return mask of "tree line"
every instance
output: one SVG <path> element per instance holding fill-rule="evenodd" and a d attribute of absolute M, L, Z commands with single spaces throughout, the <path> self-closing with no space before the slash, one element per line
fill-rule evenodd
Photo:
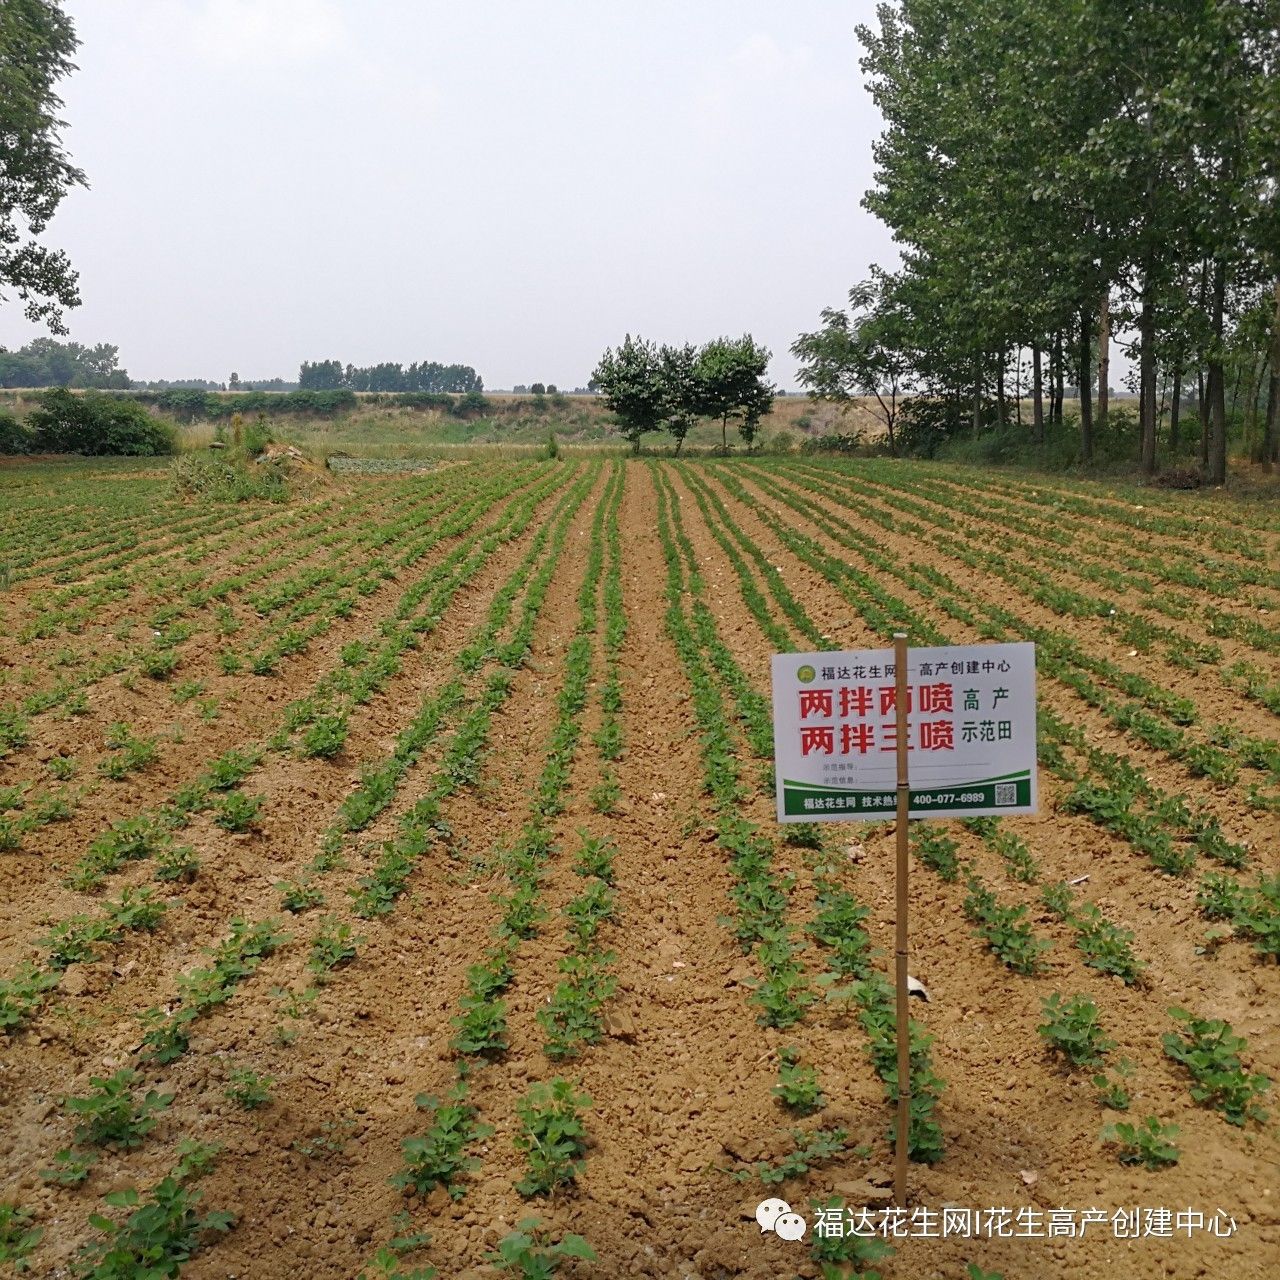
<path fill-rule="evenodd" d="M 447 365 L 426 361 L 403 366 L 399 363 L 386 362 L 366 367 L 358 367 L 335 360 L 302 362 L 297 385 L 300 390 L 349 390 L 355 392 L 408 392 L 455 393 L 484 392 L 483 380 L 471 366 L 456 364 Z"/>
<path fill-rule="evenodd" d="M 118 346 L 104 343 L 91 347 L 74 341 L 60 342 L 51 338 L 37 338 L 14 352 L 0 348 L 0 388 L 31 388 L 57 386 L 81 388 L 127 388 L 132 385 L 128 373 L 119 366 Z"/>
<path fill-rule="evenodd" d="M 1147 474 L 1157 470 L 1162 398 L 1170 411 L 1164 447 L 1171 455 L 1193 446 L 1210 483 L 1225 479 L 1229 423 L 1260 460 L 1276 460 L 1280 409 L 1280 35 L 1276 5 L 1254 0 L 957 0 L 900 0 L 877 7 L 877 25 L 858 27 L 868 87 L 886 122 L 874 149 L 877 180 L 862 202 L 894 231 L 903 259 L 898 271 L 877 270 L 851 293 L 849 309 L 824 311 L 820 328 L 796 340 L 802 381 L 820 395 L 875 394 L 892 441 L 904 390 L 927 397 L 941 434 L 1009 426 L 1029 392 L 1033 439 L 1062 421 L 1067 388 L 1077 389 L 1080 457 L 1090 463 L 1109 417 L 1109 351 L 1113 339 L 1133 357 L 1138 413 L 1132 449 Z M 1200 440 L 1180 421 L 1183 404 L 1195 404 Z"/>
<path fill-rule="evenodd" d="M 765 378 L 771 353 L 747 334 L 738 339 L 716 338 L 699 348 L 687 343 L 681 346 L 659 345 L 628 334 L 616 350 L 607 348 L 592 376 L 592 384 L 618 419 L 621 432 L 638 452 L 643 434 L 664 429 L 676 439 L 678 455 L 686 435 L 699 418 L 719 419 L 722 429 L 722 447 L 728 451 L 727 431 L 730 419 L 737 420 L 739 433 L 748 446 L 754 441 L 760 421 L 772 404 L 774 388 Z"/>

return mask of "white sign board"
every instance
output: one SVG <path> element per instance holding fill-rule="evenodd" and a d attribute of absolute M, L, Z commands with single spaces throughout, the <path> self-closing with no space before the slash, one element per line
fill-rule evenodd
<path fill-rule="evenodd" d="M 916 818 L 1018 814 L 1037 812 L 1035 663 L 1033 643 L 909 648 L 908 674 L 909 817 Z M 893 649 L 775 655 L 771 661 L 778 821 L 785 822 L 890 818 L 896 809 L 896 669 Z"/>

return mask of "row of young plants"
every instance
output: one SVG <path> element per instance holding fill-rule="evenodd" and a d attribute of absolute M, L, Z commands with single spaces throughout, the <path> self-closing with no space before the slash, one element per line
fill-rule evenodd
<path fill-rule="evenodd" d="M 1006 494 L 1031 502 L 1044 501 L 1046 492 L 1052 495 L 1049 501 L 1064 512 L 1122 528 L 1118 531 L 1134 530 L 1211 547 L 1221 552 L 1264 563 L 1270 559 L 1267 539 L 1252 533 L 1276 532 L 1275 522 L 1267 516 L 1264 503 L 1253 509 L 1243 504 L 1235 504 L 1228 515 L 1201 507 L 1189 513 L 1185 495 L 1168 498 L 1148 488 L 1113 491 L 1101 496 L 1087 484 L 1058 475 L 1051 486 L 986 471 L 980 478 L 963 472 L 955 472 L 955 483 Z"/>
<path fill-rule="evenodd" d="M 1043 544 L 1071 552 L 1070 568 L 1101 568 L 1113 577 L 1101 579 L 1153 598 L 1173 597 L 1175 607 L 1189 611 L 1194 605 L 1193 600 L 1170 589 L 1179 586 L 1256 607 L 1257 598 L 1249 594 L 1248 588 L 1280 589 L 1280 576 L 1264 561 L 1219 560 L 1205 554 L 1202 548 L 1165 544 L 1146 554 L 1130 545 L 1130 535 L 1121 534 L 1109 540 L 1095 536 L 1096 525 L 1088 521 L 1066 524 L 1059 519 L 1045 519 L 1046 506 L 1057 514 L 1053 497 L 1033 504 L 1002 497 L 990 488 L 974 489 L 949 476 L 914 475 L 895 470 L 889 489 L 895 493 L 905 490 L 938 504 L 947 511 L 959 511 L 978 520 L 997 520 L 1000 528 L 1015 530 L 1034 540 L 1038 555 L 1048 549 Z M 1098 566 L 1082 565 L 1081 555 L 1097 557 Z M 886 473 L 878 469 L 866 478 L 878 480 Z M 1114 570 L 1119 564 L 1127 573 Z"/>
<path fill-rule="evenodd" d="M 75 580 L 77 570 L 90 565 L 102 572 L 111 572 L 122 555 L 126 564 L 141 554 L 153 554 L 152 545 L 166 551 L 177 545 L 184 529 L 207 527 L 223 520 L 228 512 L 194 512 L 161 497 L 163 486 L 142 479 L 126 484 L 105 484 L 90 474 L 69 487 L 75 507 L 59 512 L 36 511 L 24 513 L 19 530 L 0 546 L 12 584 L 39 576 L 67 582 Z"/>
<path fill-rule="evenodd" d="M 27 695 L 22 701 L 0 710 L 0 751 L 30 740 L 29 717 L 51 710 L 67 715 L 87 714 L 86 692 L 109 675 L 132 671 L 159 680 L 167 680 L 179 664 L 182 644 L 197 632 L 195 624 L 178 620 L 192 608 L 188 598 L 173 596 L 178 584 L 157 584 L 155 588 L 169 601 L 153 613 L 149 624 L 152 637 L 146 643 L 96 655 L 89 662 L 66 648 L 54 657 L 58 668 L 75 668 L 73 676 L 60 672 L 53 685 Z M 289 548 L 289 553 L 276 560 L 257 560 L 255 569 L 210 583 L 207 572 L 199 571 L 200 595 L 206 599 L 221 598 L 262 577 L 296 564 L 298 557 L 309 552 L 308 538 L 327 539 L 332 533 L 331 523 L 322 516 L 309 527 L 283 531 L 278 538 L 280 546 Z M 222 635 L 240 627 L 230 607 L 219 605 L 217 629 Z M 270 547 L 254 545 L 256 554 L 267 555 Z M 116 630 L 122 637 L 132 623 Z"/>
<path fill-rule="evenodd" d="M 144 1056 L 154 1063 L 170 1062 L 188 1049 L 190 1025 L 206 1012 L 229 999 L 236 986 L 252 974 L 263 959 L 278 949 L 286 939 L 278 933 L 275 921 L 263 921 L 253 925 L 239 919 L 233 923 L 231 937 L 215 949 L 211 966 L 179 978 L 180 993 L 177 1010 L 166 1017 L 151 1010 L 153 1024 L 144 1041 Z M 311 943 L 308 965 L 319 983 L 327 980 L 333 970 L 353 960 L 360 939 L 352 938 L 349 926 L 327 917 Z M 565 495 L 556 514 L 564 517 L 558 528 L 561 545 L 568 522 L 591 486 L 591 475 Z M 259 1105 L 263 1099 L 262 1081 L 254 1080 L 244 1084 L 242 1106 Z M 76 1152 L 67 1152 L 59 1181 L 72 1181 L 80 1163 Z M 512 1255 L 535 1257 L 548 1252 L 537 1240 L 530 1238 L 527 1249 L 518 1250 Z M 480 647 L 489 648 L 493 637 L 482 632 L 477 638 Z M 511 602 L 508 597 L 505 610 L 495 611 L 498 624 L 510 612 Z M 566 1239 L 564 1256 L 573 1256 L 573 1240 Z M 501 652 L 512 659 L 512 646 L 503 646 Z M 525 577 L 536 552 L 524 563 Z M 527 651 L 527 642 L 517 646 L 521 655 Z M 530 606 L 535 617 L 540 601 Z M 565 1100 L 558 1099 L 556 1105 L 562 1108 Z M 547 1256 L 556 1256 L 554 1245 Z"/>
<path fill-rule="evenodd" d="M 510 692 L 513 668 L 504 665 L 487 683 L 445 748 L 440 765 L 424 797 L 402 818 L 397 838 L 387 842 L 373 871 L 351 890 L 355 915 L 369 917 L 388 913 L 405 889 L 413 867 L 445 828 L 441 812 L 441 803 L 460 787 L 476 780 L 491 718 Z M 519 663 L 528 647 L 528 630 L 541 607 L 549 577 L 572 515 L 590 487 L 590 474 L 574 484 L 562 500 L 560 522 L 555 526 L 543 571 L 531 582 L 525 597 L 525 618 L 503 655 L 508 662 Z M 182 992 L 177 1006 L 166 1016 L 157 1010 L 147 1011 L 153 1024 L 145 1042 L 158 1060 L 167 1061 L 187 1050 L 189 1025 L 213 1005 L 189 997 L 183 978 L 178 979 Z M 311 940 L 309 967 L 319 977 L 356 959 L 359 943 L 350 925 L 331 914 L 323 919 Z M 318 884 L 308 879 L 292 887 L 284 886 L 285 906 L 319 905 Z M 275 922 L 268 920 L 252 927 L 268 937 L 274 936 Z M 331 854 L 325 865 L 330 870 L 337 863 Z"/>
<path fill-rule="evenodd" d="M 830 970 L 809 980 L 796 956 L 802 948 L 786 918 L 794 878 L 775 880 L 768 870 L 773 848 L 737 810 L 751 792 L 739 779 L 727 709 L 712 673 L 736 699 L 738 717 L 757 757 L 771 757 L 771 719 L 759 693 L 744 702 L 737 687 L 748 682 L 716 634 L 714 613 L 707 609 L 704 627 L 689 627 L 681 605 L 687 595 L 692 616 L 697 619 L 703 587 L 694 550 L 683 528 L 676 491 L 663 471 L 655 471 L 659 502 L 659 531 L 668 568 L 668 627 L 693 689 L 695 714 L 702 729 L 705 786 L 717 805 L 717 841 L 728 854 L 737 882 L 730 891 L 738 913 L 727 922 L 744 949 L 754 948 L 765 974 L 755 987 L 752 998 L 762 1005 L 761 1022 L 781 1028 L 797 1024 L 824 991 L 828 999 L 854 998 L 859 1004 L 871 1062 L 884 1083 L 887 1101 L 897 1105 L 896 1038 L 892 991 L 884 977 L 870 966 L 863 922 L 867 911 L 827 876 L 831 869 L 820 862 L 813 869 L 817 911 L 807 933 L 829 956 Z M 932 1161 L 941 1157 L 944 1138 L 933 1116 L 944 1083 L 933 1073 L 929 1057 L 930 1038 L 914 1023 L 910 1026 L 914 1084 L 907 1152 L 913 1160 Z M 763 1166 L 753 1171 L 768 1184 L 804 1174 L 813 1164 L 847 1150 L 848 1134 L 841 1130 L 795 1131 L 796 1151 L 776 1167 Z M 780 1057 L 778 1095 L 792 1110 L 818 1109 L 816 1074 L 788 1049 Z M 821 839 L 815 827 L 794 831 L 789 843 L 821 850 Z M 743 591 L 743 600 L 758 622 L 765 607 L 760 589 Z M 760 791 L 772 795 L 772 770 L 764 768 L 759 779 Z M 808 639 L 812 624 L 797 629 Z M 784 649 L 795 648 L 787 636 Z"/>
<path fill-rule="evenodd" d="M 286 909 L 297 912 L 325 902 L 318 877 L 341 866 L 345 841 L 364 830 L 391 804 L 403 779 L 467 699 L 467 680 L 488 663 L 498 663 L 500 674 L 518 666 L 527 652 L 532 628 L 555 562 L 544 563 L 514 634 L 504 642 L 501 638 L 516 601 L 535 568 L 554 530 L 579 508 L 593 480 L 589 474 L 568 489 L 547 520 L 540 525 L 523 559 L 494 595 L 485 620 L 453 660 L 451 673 L 442 686 L 425 694 L 416 715 L 398 736 L 393 750 L 381 760 L 364 764 L 359 785 L 342 800 L 337 817 L 320 838 L 320 852 L 299 878 L 278 884 Z M 380 876 L 376 873 L 363 884 L 355 902 L 360 913 L 369 917 L 391 910 L 413 861 L 403 852 L 393 852 Z M 493 709 L 482 700 L 473 710 L 473 728 L 448 751 L 442 782 L 461 782 L 476 757 L 474 745 L 480 717 Z M 437 818 L 438 801 L 425 802 L 419 816 L 441 835 L 448 834 Z M 509 683 L 505 678 L 492 684 L 491 696 L 504 695 Z M 402 825 L 402 835 L 414 835 L 417 830 Z"/>
<path fill-rule="evenodd" d="M 583 717 L 594 672 L 594 652 L 606 550 L 605 521 L 615 528 L 625 470 L 615 465 L 593 516 L 574 635 L 566 650 L 554 721 L 526 821 L 513 846 L 498 852 L 496 863 L 508 888 L 494 898 L 501 913 L 484 959 L 470 967 L 454 1024 L 455 1077 L 445 1096 L 419 1095 L 415 1103 L 431 1118 L 426 1133 L 402 1141 L 403 1167 L 392 1179 L 393 1184 L 424 1197 L 440 1186 L 454 1199 L 462 1199 L 479 1161 L 473 1148 L 493 1133 L 470 1094 L 475 1071 L 502 1058 L 508 1047 L 506 994 L 515 980 L 520 944 L 537 935 L 548 917 L 540 897 L 546 865 L 556 851 L 555 823 L 565 810 L 571 770 L 583 733 Z M 612 842 L 580 832 L 582 844 L 574 866 L 585 887 L 562 910 L 571 950 L 558 965 L 561 979 L 536 1018 L 546 1037 L 544 1052 L 552 1062 L 576 1058 L 603 1034 L 602 1008 L 617 982 L 610 971 L 616 956 L 600 946 L 598 934 L 616 912 Z M 588 1138 L 583 1114 L 592 1100 L 567 1078 L 533 1083 L 516 1107 L 519 1125 L 514 1144 L 524 1157 L 526 1171 L 515 1187 L 524 1198 L 547 1196 L 572 1185 L 584 1167 Z M 522 1241 L 506 1237 L 497 1256 L 517 1270 L 529 1263 L 538 1245 L 529 1225 L 521 1224 Z M 609 621 L 622 600 L 605 586 L 605 653 L 616 658 L 624 624 Z M 545 1249 L 546 1271 L 522 1270 L 521 1274 L 550 1276 L 563 1258 L 594 1256 L 580 1237 L 564 1237 L 579 1242 L 565 1251 L 553 1245 Z"/>
<path fill-rule="evenodd" d="M 1191 1092 L 1195 1100 L 1219 1106 L 1233 1124 L 1266 1117 L 1256 1100 L 1269 1084 L 1265 1076 L 1244 1072 L 1239 1055 L 1245 1044 L 1226 1023 L 1206 1021 L 1176 1009 L 1169 1012 L 1190 1028 L 1184 1036 L 1165 1035 L 1167 1056 L 1186 1064 L 1197 1083 Z M 1143 965 L 1131 952 L 1132 934 L 1110 923 L 1093 904 L 1077 904 L 1065 883 L 1046 888 L 1044 903 L 1073 926 L 1086 963 L 1130 983 L 1139 982 Z M 1004 907 L 971 871 L 965 909 L 997 957 L 1017 972 L 1034 973 L 1040 970 L 1040 956 L 1050 943 L 1033 935 L 1023 906 Z M 1096 1065 L 1098 1041 L 1091 1036 L 1090 1026 L 1096 1023 L 1096 1010 L 1080 996 L 1060 1011 L 1058 996 L 1046 1003 L 1047 1024 L 1040 1031 L 1059 1048 L 1083 1045 L 1083 1058 Z M 1104 1131 L 1104 1139 L 1119 1143 L 1123 1160 L 1144 1159 L 1177 1131 L 1175 1126 L 1165 1126 L 1155 1117 L 1148 1117 L 1140 1126 L 1113 1125 Z M 916 833 L 918 855 L 948 880 L 958 878 L 957 846 L 943 831 L 920 824 Z M 1020 879 L 1035 878 L 1028 851 L 1001 837 L 995 821 L 979 819 L 968 824 L 990 841 Z M 1127 1094 L 1103 1074 L 1094 1078 L 1106 1105 L 1127 1106 Z M 1265 892 L 1251 891 L 1238 896 L 1251 905 L 1265 899 Z M 1265 878 L 1263 887 L 1280 896 L 1280 876 L 1272 883 Z M 1231 913 L 1233 892 L 1227 889 L 1225 914 Z M 1219 872 L 1219 886 L 1236 884 Z"/>
<path fill-rule="evenodd" d="M 107 607 L 127 601 L 143 575 L 117 568 L 67 586 L 50 585 L 27 592 L 24 603 L 31 619 L 17 630 L 15 638 L 22 645 L 62 633 L 78 635 Z M 168 550 L 180 549 L 184 559 L 193 550 L 243 535 L 246 521 L 236 519 L 236 513 L 223 512 L 181 522 L 178 529 L 163 531 Z M 256 535 L 262 533 L 256 522 L 249 522 Z"/>
<path fill-rule="evenodd" d="M 1177 825 L 1178 834 L 1212 856 L 1239 864 L 1246 851 L 1225 838 L 1216 819 L 1201 808 L 1194 808 L 1183 798 L 1168 797 L 1122 758 L 1089 746 L 1082 731 L 1073 727 L 1070 733 L 1047 707 L 1040 707 L 1040 762 L 1072 783 L 1081 780 L 1078 771 L 1070 765 L 1062 749 L 1067 744 L 1078 750 L 1092 769 L 1102 769 L 1104 780 L 1127 766 L 1134 783 L 1134 794 L 1160 806 L 1160 821 Z M 756 511 L 788 550 L 822 576 L 860 613 L 872 630 L 886 636 L 905 629 L 917 643 L 938 644 L 950 643 L 943 632 L 869 575 L 860 574 L 815 541 L 786 524 L 760 503 Z M 817 524 L 837 546 L 847 546 L 888 579 L 897 578 L 931 604 L 988 640 L 1007 640 L 1011 638 L 987 608 L 980 616 L 960 598 L 945 576 L 935 572 L 931 579 L 866 545 L 859 537 L 846 537 L 846 532 L 858 533 L 845 522 L 816 511 L 788 489 L 777 488 L 761 472 L 754 473 L 758 484 L 769 494 Z M 732 474 L 717 469 L 723 485 L 745 502 L 751 498 Z M 1167 831 L 1151 837 L 1158 849 L 1173 839 Z"/>
<path fill-rule="evenodd" d="M 975 600 L 991 618 L 1017 635 L 1038 644 L 1040 665 L 1049 674 L 1069 685 L 1138 741 L 1161 751 L 1184 764 L 1192 776 L 1203 776 L 1227 785 L 1237 781 L 1241 764 L 1280 778 L 1280 746 L 1266 740 L 1248 738 L 1238 733 L 1217 733 L 1212 741 L 1197 740 L 1181 726 L 1193 724 L 1199 717 L 1193 701 L 1178 697 L 1145 677 L 1127 672 L 1109 660 L 1091 655 L 1067 636 L 1030 624 L 1001 606 Z M 858 513 L 896 534 L 935 544 L 940 550 L 979 571 L 1007 581 L 1057 612 L 1079 617 L 1106 616 L 1117 612 L 1108 602 L 1081 597 L 1019 565 L 1017 557 L 1010 558 L 981 548 L 956 546 L 955 541 L 878 508 L 859 506 Z M 849 500 L 822 483 L 798 482 L 836 505 L 850 505 Z M 1263 794 L 1254 784 L 1247 796 L 1261 808 L 1280 805 L 1273 797 Z M 1088 678 L 1092 675 L 1105 681 L 1134 700 L 1116 699 Z M 911 566 L 945 584 L 946 574 L 919 566 Z M 1188 646 L 1184 638 L 1175 635 L 1175 651 L 1185 654 Z M 941 514 L 936 521 L 950 527 L 956 522 Z"/>
<path fill-rule="evenodd" d="M 263 760 L 268 744 L 253 744 L 225 753 L 155 810 L 116 822 L 94 840 L 70 876 L 72 888 L 98 888 L 108 874 L 130 861 L 151 857 L 156 860 L 158 880 L 189 879 L 199 867 L 191 847 L 177 844 L 174 837 L 197 813 L 210 811 L 216 824 L 231 832 L 255 827 L 265 797 L 247 796 L 238 788 Z M 500 543 L 517 536 L 529 523 L 539 502 L 562 484 L 562 477 L 553 475 L 507 510 L 491 528 L 477 530 L 467 542 L 479 548 L 432 596 L 425 615 L 405 608 L 405 621 L 383 627 L 386 638 L 380 654 L 370 659 L 359 683 L 345 677 L 347 668 L 340 667 L 320 682 L 314 695 L 291 706 L 295 733 L 305 724 L 325 726 L 323 697 L 347 696 L 353 702 L 370 698 L 398 668 L 397 655 L 416 643 L 419 634 L 437 625 L 448 602 Z M 11 1029 L 26 1022 L 39 1008 L 48 975 L 25 963 L 11 979 L 0 980 L 0 1020 Z M 466 776 L 467 762 L 477 752 L 476 730 L 481 720 L 474 710 L 451 746 L 445 765 L 460 782 Z M 421 597 L 423 584 L 419 582 L 405 594 Z M 482 698 L 479 713 L 485 715 L 490 705 Z M 492 699 L 496 685 L 492 682 L 487 695 Z M 582 499 L 584 481 L 575 490 Z M 305 706 L 306 720 L 296 711 Z"/>
<path fill-rule="evenodd" d="M 935 535 L 934 544 L 974 567 L 981 567 L 1020 586 L 1022 593 L 1060 614 L 1086 619 L 1101 619 L 1106 628 L 1138 652 L 1149 653 L 1157 639 L 1164 644 L 1163 657 L 1173 667 L 1210 674 L 1228 689 L 1235 690 L 1273 711 L 1280 707 L 1280 698 L 1268 697 L 1267 684 L 1250 680 L 1247 662 L 1224 667 L 1220 646 L 1192 640 L 1180 632 L 1153 623 L 1143 615 L 1126 611 L 1107 599 L 1086 596 L 1046 579 L 1024 563 L 1037 558 L 1038 550 L 983 526 L 979 530 L 980 541 L 1002 546 L 1010 555 L 1001 556 L 989 550 L 955 549 L 954 540 Z M 1270 739 L 1246 736 L 1230 725 L 1217 725 L 1207 731 L 1208 742 L 1191 742 L 1183 733 L 1136 713 L 1133 726 L 1150 735 L 1150 744 L 1186 760 L 1194 773 L 1232 782 L 1239 764 L 1265 772 L 1273 782 L 1280 776 L 1280 745 Z M 1072 644 L 1069 658 L 1161 713 L 1176 726 L 1193 724 L 1200 718 L 1194 700 L 1181 698 L 1109 662 L 1085 656 Z M 1113 568 L 1092 565 L 1076 556 L 1071 562 L 1071 571 L 1122 587 L 1130 585 Z M 1185 617 L 1192 607 L 1175 607 L 1168 592 L 1156 587 L 1158 607 L 1176 617 Z M 1221 635 L 1224 615 L 1210 608 L 1217 621 L 1210 620 L 1210 630 Z M 950 529 L 956 523 L 944 515 L 930 513 L 934 522 Z M 1272 649 L 1274 637 L 1262 634 L 1254 637 L 1263 648 Z M 1050 558 L 1050 568 L 1061 568 L 1056 558 Z M 904 528 L 919 535 L 918 525 Z"/>
<path fill-rule="evenodd" d="M 827 999 L 854 998 L 861 1007 L 860 1021 L 868 1037 L 868 1054 L 884 1084 L 887 1101 L 897 1107 L 896 1035 L 892 988 L 883 974 L 867 965 L 867 938 L 860 924 L 868 913 L 851 894 L 829 878 L 833 868 L 819 856 L 813 871 L 817 913 L 808 931 L 820 947 L 830 952 L 831 970 L 815 977 L 815 984 L 826 991 Z M 932 1117 L 945 1084 L 932 1070 L 929 1049 L 932 1040 L 914 1020 L 909 1023 L 913 1085 L 908 1144 L 910 1159 L 929 1163 L 942 1157 L 944 1144 L 941 1128 Z M 818 632 L 777 571 L 740 529 L 717 494 L 686 468 L 680 469 L 688 484 L 702 489 L 711 500 L 721 522 L 740 546 L 751 548 L 771 596 L 802 638 L 811 644 L 818 637 L 822 648 L 832 647 Z M 818 851 L 822 849 L 821 828 L 813 824 L 791 828 L 787 842 Z M 758 589 L 741 593 L 749 611 L 760 623 L 763 599 Z M 771 767 L 762 773 L 761 790 L 772 800 L 774 781 Z M 771 735 L 765 735 L 762 754 L 771 755 Z M 783 651 L 795 650 L 789 635 L 781 645 Z M 687 555 L 692 556 L 692 547 L 684 540 Z M 891 1130 L 887 1137 L 891 1143 L 896 1136 Z"/>
<path fill-rule="evenodd" d="M 466 529 L 493 504 L 496 494 L 516 492 L 501 472 L 485 485 L 446 483 L 444 493 L 433 492 L 429 501 L 399 512 L 395 521 L 358 530 L 348 546 L 332 549 L 328 563 L 300 571 L 245 600 L 267 622 L 235 648 L 224 648 L 218 655 L 219 668 L 227 675 L 246 669 L 259 676 L 277 675 L 282 659 L 305 650 L 311 642 L 327 633 L 336 623 L 350 616 L 361 600 L 375 596 L 385 584 L 410 569 L 439 542 Z"/>
<path fill-rule="evenodd" d="M 362 879 L 353 903 L 357 914 L 370 918 L 388 912 L 403 891 L 414 864 L 436 839 L 449 834 L 447 824 L 442 826 L 441 803 L 461 787 L 475 782 L 479 776 L 482 749 L 487 740 L 493 714 L 505 703 L 513 688 L 515 670 L 525 661 L 531 646 L 534 627 L 542 609 L 575 514 L 598 478 L 598 467 L 593 467 L 580 478 L 560 505 L 556 519 L 544 526 L 550 530 L 547 553 L 525 592 L 518 623 L 510 638 L 489 651 L 494 639 L 486 637 L 463 653 L 463 664 L 490 658 L 498 667 L 483 684 L 481 693 L 462 719 L 443 755 L 430 785 L 400 820 L 397 836 L 386 843 L 371 873 Z"/>

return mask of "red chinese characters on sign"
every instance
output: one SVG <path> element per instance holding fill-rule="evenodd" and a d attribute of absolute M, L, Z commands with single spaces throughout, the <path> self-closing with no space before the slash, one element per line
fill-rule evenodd
<path fill-rule="evenodd" d="M 824 717 L 828 718 L 832 717 L 833 697 L 832 690 L 828 689 L 800 690 L 799 697 L 800 716 L 802 720 L 811 717 Z"/>
<path fill-rule="evenodd" d="M 953 712 L 953 685 L 945 683 L 919 685 L 919 699 L 921 712 L 939 713 L 944 712 Z"/>
<path fill-rule="evenodd" d="M 834 754 L 835 746 L 835 726 L 813 726 L 800 729 L 802 755 L 807 756 L 815 752 L 820 752 L 829 755 Z"/>
<path fill-rule="evenodd" d="M 896 750 L 896 686 L 842 686 L 837 689 L 812 689 L 799 691 L 800 720 L 829 719 L 838 718 L 845 723 L 803 726 L 800 730 L 802 755 L 820 754 L 864 757 L 870 751 L 890 752 Z M 923 683 L 908 689 L 908 712 L 954 715 L 954 691 L 952 683 Z M 929 751 L 950 751 L 955 749 L 956 728 L 953 719 L 931 719 L 909 727 L 908 745 L 914 747 L 917 728 L 919 749 Z M 866 724 L 866 717 L 879 714 L 880 723 Z"/>

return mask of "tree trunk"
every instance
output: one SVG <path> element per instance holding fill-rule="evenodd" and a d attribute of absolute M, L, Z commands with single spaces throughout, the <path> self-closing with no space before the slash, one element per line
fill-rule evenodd
<path fill-rule="evenodd" d="M 1064 418 L 1065 384 L 1065 368 L 1063 334 L 1060 329 L 1054 336 L 1054 383 L 1052 420 L 1061 426 Z"/>
<path fill-rule="evenodd" d="M 722 418 L 722 450 L 727 455 L 727 413 L 725 413 Z"/>
<path fill-rule="evenodd" d="M 1022 406 L 1022 382 L 1021 345 L 1019 344 L 1016 351 L 1015 380 L 1015 409 L 1016 423 L 1019 428 L 1023 427 Z"/>
<path fill-rule="evenodd" d="M 1044 417 L 1043 394 L 1042 356 L 1040 347 L 1038 343 L 1032 346 L 1033 358 L 1033 424 L 1034 438 L 1037 444 L 1044 444 Z"/>
<path fill-rule="evenodd" d="M 1270 363 L 1270 374 L 1264 434 L 1259 458 L 1268 470 L 1280 457 L 1280 279 L 1277 279 L 1274 290 L 1275 302 L 1271 340 Z"/>
<path fill-rule="evenodd" d="M 1093 426 L 1091 380 L 1090 326 L 1088 313 L 1082 310 L 1081 314 L 1079 363 L 1080 367 L 1080 424 L 1082 459 L 1086 465 L 1093 461 Z"/>
<path fill-rule="evenodd" d="M 981 428 L 981 409 L 982 383 L 980 373 L 975 379 L 972 412 L 972 420 L 973 436 L 976 441 L 979 437 Z"/>
<path fill-rule="evenodd" d="M 1210 426 L 1207 477 L 1210 484 L 1219 485 L 1226 483 L 1226 427 L 1225 372 L 1222 353 L 1222 340 L 1224 325 L 1226 274 L 1226 261 L 1220 258 L 1214 264 L 1212 329 L 1213 336 L 1208 369 Z"/>
<path fill-rule="evenodd" d="M 1109 350 L 1111 333 L 1109 299 L 1109 291 L 1103 294 L 1099 314 L 1098 337 L 1099 345 L 1097 366 L 1098 376 L 1097 410 L 1096 421 L 1101 428 L 1106 422 L 1109 406 Z"/>
<path fill-rule="evenodd" d="M 1179 449 L 1182 369 L 1180 359 L 1174 368 L 1170 417 L 1169 453 L 1175 460 Z"/>
<path fill-rule="evenodd" d="M 1141 464 L 1144 474 L 1153 475 L 1156 468 L 1156 405 L 1154 331 L 1155 323 L 1150 261 L 1149 258 L 1143 282 L 1139 325 L 1140 339 L 1140 398 Z"/>
<path fill-rule="evenodd" d="M 998 426 L 1003 430 L 1007 425 L 1008 419 L 1005 386 L 1007 353 L 1002 349 L 998 356 L 997 386 Z"/>
<path fill-rule="evenodd" d="M 1200 430 L 1199 451 L 1200 462 L 1202 469 L 1207 469 L 1208 457 L 1209 413 L 1206 381 L 1203 367 L 1198 372 L 1198 413 Z"/>
<path fill-rule="evenodd" d="M 682 434 L 677 439 L 677 448 L 674 456 L 679 457 L 681 452 L 685 436 Z"/>

